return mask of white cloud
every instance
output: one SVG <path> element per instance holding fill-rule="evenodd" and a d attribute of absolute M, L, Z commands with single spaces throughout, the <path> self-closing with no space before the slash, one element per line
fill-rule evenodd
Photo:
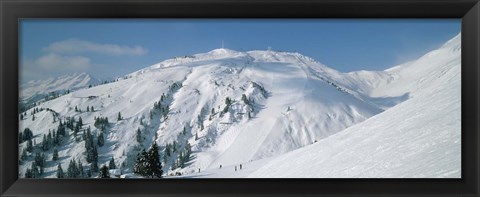
<path fill-rule="evenodd" d="M 35 65 L 36 65 L 40 68 L 45 70 L 68 71 L 80 71 L 87 70 L 90 66 L 91 68 L 92 64 L 89 58 L 81 56 L 64 56 L 52 53 L 42 56 L 36 60 L 35 61 Z"/>
<path fill-rule="evenodd" d="M 118 55 L 143 55 L 147 53 L 146 49 L 140 46 L 134 46 L 132 47 L 128 46 L 124 46 L 112 44 L 102 44 L 86 41 L 75 39 L 69 39 L 63 41 L 55 42 L 49 45 L 48 47 L 44 48 L 45 51 L 59 53 L 74 53 L 91 52 L 103 54 Z"/>

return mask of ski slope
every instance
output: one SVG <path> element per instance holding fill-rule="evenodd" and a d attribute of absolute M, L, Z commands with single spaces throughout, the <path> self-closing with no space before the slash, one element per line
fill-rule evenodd
<path fill-rule="evenodd" d="M 227 177 L 458 177 L 460 172 L 460 34 L 439 49 L 429 53 L 417 60 L 382 71 L 364 71 L 341 73 L 299 53 L 268 51 L 256 51 L 240 52 L 227 49 L 216 49 L 206 53 L 175 57 L 127 75 L 117 81 L 79 90 L 40 104 L 37 108 L 52 109 L 62 120 L 67 117 L 82 118 L 84 124 L 82 130 L 90 127 L 95 137 L 101 130 L 93 126 L 95 117 L 109 117 L 109 127 L 104 133 L 106 137 L 105 145 L 98 148 L 100 165 L 105 164 L 113 157 L 124 174 L 131 174 L 137 153 L 143 148 L 147 148 L 155 141 L 160 147 L 162 156 L 166 144 L 174 144 L 179 151 L 188 144 L 192 145 L 193 155 L 184 168 L 177 168 L 177 156 L 172 156 L 163 162 L 165 175 L 178 172 L 189 178 Z M 65 169 L 72 158 L 81 161 L 87 170 L 90 164 L 85 160 L 85 141 L 72 135 L 68 129 L 59 147 L 59 160 L 55 162 L 48 159 L 43 177 L 54 178 L 58 163 Z M 45 110 L 36 113 L 33 121 L 32 108 L 20 122 L 20 131 L 30 128 L 38 145 L 44 135 L 58 127 L 58 120 L 54 120 L 51 112 Z M 154 103 L 159 101 L 163 94 L 162 107 L 168 106 L 168 112 L 164 115 L 154 111 Z M 19 176 L 23 177 L 33 158 L 31 156 L 20 165 Z M 229 170 L 242 163 L 246 169 L 229 174 Z M 137 129 L 141 129 L 141 142 L 137 141 Z M 25 142 L 20 144 L 20 151 L 27 146 Z M 52 150 L 44 152 L 51 159 Z M 86 111 L 86 107 L 95 107 L 94 111 Z M 123 119 L 116 120 L 120 112 Z M 74 111 L 75 106 L 82 111 Z M 228 105 L 227 97 L 232 100 Z"/>
<path fill-rule="evenodd" d="M 461 79 L 460 34 L 439 49 L 431 52 L 415 61 L 389 69 L 385 72 L 391 75 L 396 75 L 396 80 L 377 85 L 377 89 L 372 89 L 372 94 L 383 95 L 399 95 L 407 93 L 413 96 L 409 99 L 360 123 L 310 145 L 278 156 L 252 162 L 243 163 L 244 170 L 234 171 L 234 166 L 227 166 L 222 169 L 214 169 L 192 175 L 184 176 L 188 178 L 219 178 L 223 177 L 232 178 L 461 178 Z"/>

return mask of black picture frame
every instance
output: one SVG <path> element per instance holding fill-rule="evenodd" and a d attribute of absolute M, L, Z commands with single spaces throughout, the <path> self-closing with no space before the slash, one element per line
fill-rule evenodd
<path fill-rule="evenodd" d="M 0 52 L 0 173 L 0 196 L 7 196 L 194 196 L 198 195 L 207 196 L 473 196 L 480 196 L 479 155 L 479 109 L 480 25 L 480 4 L 478 0 L 303 0 L 298 1 L 290 0 L 285 1 L 275 0 L 204 0 L 200 1 L 188 0 L 175 1 L 171 0 L 152 1 L 148 0 L 136 1 L 80 0 L 0 0 Z M 462 18 L 462 113 L 462 179 L 199 179 L 139 179 L 131 180 L 109 179 L 73 180 L 45 179 L 18 179 L 18 146 L 17 142 L 18 128 L 18 59 L 19 55 L 18 36 L 19 22 L 20 18 Z"/>

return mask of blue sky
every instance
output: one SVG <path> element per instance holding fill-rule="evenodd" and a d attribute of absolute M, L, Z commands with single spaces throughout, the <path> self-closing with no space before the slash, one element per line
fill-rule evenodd
<path fill-rule="evenodd" d="M 266 50 L 269 46 L 273 50 L 298 52 L 308 56 L 328 66 L 343 72 L 362 70 L 382 70 L 419 57 L 427 52 L 439 47 L 445 42 L 459 33 L 461 28 L 461 19 L 299 19 L 261 19 L 195 19 L 121 20 L 45 20 L 34 19 L 20 21 L 20 78 L 22 82 L 58 76 L 74 72 L 87 72 L 99 78 L 121 76 L 170 58 L 176 56 L 207 52 L 220 47 L 223 40 L 226 48 L 240 51 L 257 50 Z"/>

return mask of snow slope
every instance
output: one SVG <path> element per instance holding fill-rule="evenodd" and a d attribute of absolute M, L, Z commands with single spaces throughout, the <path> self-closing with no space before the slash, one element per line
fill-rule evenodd
<path fill-rule="evenodd" d="M 162 156 L 167 143 L 181 151 L 188 144 L 192 145 L 193 155 L 183 168 L 177 168 L 178 156 L 172 156 L 163 161 L 165 174 L 180 172 L 189 177 L 399 177 L 459 177 L 460 151 L 460 34 L 439 49 L 429 53 L 418 60 L 383 71 L 361 71 L 349 73 L 341 73 L 310 58 L 297 53 L 266 51 L 239 52 L 226 49 L 218 49 L 205 53 L 172 58 L 130 74 L 115 82 L 79 90 L 41 104 L 39 108 L 54 110 L 37 112 L 33 121 L 30 109 L 20 124 L 20 131 L 27 127 L 33 130 L 38 145 L 42 136 L 57 127 L 51 113 L 57 113 L 60 119 L 68 117 L 82 118 L 84 123 L 83 129 L 90 127 L 95 135 L 102 131 L 92 125 L 95 117 L 108 117 L 110 124 L 105 132 L 106 144 L 99 148 L 99 165 L 106 163 L 113 157 L 124 173 L 131 173 L 137 153 L 143 148 L 148 148 L 155 140 L 160 146 Z M 47 161 L 44 177 L 55 177 L 56 166 L 58 162 L 66 169 L 70 158 L 80 159 L 86 169 L 89 165 L 85 159 L 84 141 L 73 137 L 68 129 L 68 135 L 63 139 L 59 148 L 59 162 Z M 23 177 L 33 158 L 30 156 L 20 167 L 19 175 Z M 240 173 L 228 175 L 228 170 L 243 163 L 246 168 Z M 168 113 L 162 114 L 153 107 L 160 101 L 161 108 L 169 108 Z M 137 129 L 141 129 L 141 142 L 137 141 Z M 95 111 L 86 111 L 86 107 L 94 107 Z M 25 142 L 20 145 L 20 151 L 27 146 Z M 52 149 L 45 153 L 51 158 Z M 117 121 L 119 112 L 123 118 Z M 75 111 L 75 106 L 82 111 Z"/>
<path fill-rule="evenodd" d="M 397 76 L 398 80 L 381 86 L 377 89 L 373 89 L 372 94 L 387 95 L 398 95 L 407 92 L 413 97 L 363 122 L 346 129 L 313 145 L 293 151 L 272 160 L 247 177 L 320 177 L 403 178 L 461 178 L 461 83 L 460 34 L 438 50 L 431 52 L 419 59 L 408 64 L 395 67 L 386 71 Z"/>

